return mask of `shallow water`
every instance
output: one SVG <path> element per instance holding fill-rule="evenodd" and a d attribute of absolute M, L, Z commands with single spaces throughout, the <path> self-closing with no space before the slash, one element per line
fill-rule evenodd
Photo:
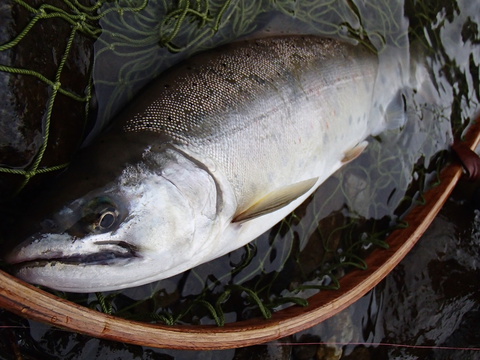
<path fill-rule="evenodd" d="M 417 245 L 383 282 L 358 302 L 339 315 L 302 334 L 296 334 L 295 339 L 307 336 L 318 341 L 384 343 L 380 346 L 368 346 L 370 355 L 364 358 L 385 359 L 473 359 L 480 358 L 479 350 L 433 349 L 427 347 L 478 348 L 480 344 L 478 334 L 480 328 L 478 322 L 480 299 L 479 283 L 480 284 L 478 256 L 480 248 L 478 236 L 479 214 L 478 210 L 474 210 L 468 202 L 451 199 Z M 365 345 L 349 345 L 342 348 L 345 359 L 349 355 L 357 359 Z M 426 346 L 426 349 L 414 348 L 414 346 Z M 345 331 L 343 327 L 348 327 L 350 331 Z"/>
<path fill-rule="evenodd" d="M 390 68 L 393 51 L 398 66 L 406 72 L 411 56 L 417 56 L 417 41 L 431 45 L 424 55 L 434 80 L 420 93 L 406 92 L 409 121 L 403 131 L 386 134 L 378 142 L 373 140 L 368 153 L 329 181 L 323 188 L 326 193 L 333 188 L 350 192 L 346 198 L 325 202 L 320 191 L 312 201 L 302 224 L 291 219 L 289 231 L 278 230 L 277 235 L 270 239 L 267 234 L 256 242 L 256 257 L 241 271 L 234 275 L 225 275 L 225 264 L 239 262 L 248 250 L 244 249 L 174 279 L 123 292 L 126 298 L 141 299 L 156 290 L 164 289 L 163 301 L 174 303 L 181 296 L 187 297 L 201 294 L 205 287 L 216 293 L 216 282 L 210 283 L 211 273 L 229 283 L 231 277 L 241 285 L 260 272 L 283 268 L 288 272 L 288 256 L 310 246 L 293 242 L 299 234 L 308 233 L 309 223 L 324 218 L 323 224 L 333 229 L 344 224 L 344 213 L 363 219 L 382 219 L 385 215 L 395 217 L 410 182 L 419 178 L 418 184 L 429 183 L 429 171 L 435 168 L 437 152 L 447 147 L 452 138 L 450 123 L 460 130 L 477 111 L 480 94 L 478 68 L 480 62 L 478 25 L 480 21 L 480 2 L 464 1 L 429 4 L 377 1 L 365 3 L 354 0 L 355 7 L 339 1 L 336 7 L 319 2 L 278 2 L 278 6 L 287 12 L 295 10 L 298 18 L 305 20 L 312 5 L 322 14 L 321 21 L 310 21 L 304 31 L 345 38 L 350 27 L 357 38 L 360 33 L 379 51 L 381 66 Z M 472 209 L 467 205 L 451 201 L 419 244 L 382 284 L 347 310 L 314 328 L 290 337 L 284 342 L 328 342 L 353 343 L 357 342 L 462 347 L 479 345 L 478 337 L 479 303 L 478 282 L 479 224 Z M 151 349 L 94 339 L 62 331 L 0 312 L 0 319 L 7 327 L 0 343 L 0 353 L 6 360 L 16 349 L 27 358 L 54 358 L 193 359 L 292 358 L 297 359 L 350 357 L 355 359 L 456 358 L 476 359 L 478 351 L 415 349 L 405 347 L 356 345 L 337 346 L 329 345 L 294 346 L 273 344 L 245 349 L 214 352 L 186 352 Z M 110 114 L 130 95 L 153 75 L 197 48 L 192 48 L 180 55 L 162 57 L 162 61 L 145 68 L 143 61 L 112 66 L 112 56 L 101 41 L 98 45 L 97 89 L 100 95 L 101 113 Z M 212 46 L 249 33 L 256 24 L 253 20 L 243 27 L 231 26 L 199 46 Z M 247 308 L 235 314 L 235 302 L 225 310 L 226 321 L 235 321 L 238 317 L 258 314 L 258 309 Z M 151 44 L 143 44 L 144 48 L 135 50 L 147 62 L 152 60 Z M 184 321 L 212 322 L 204 312 Z M 148 16 L 133 19 L 147 26 L 156 10 L 149 10 Z M 277 287 L 291 283 L 293 279 L 283 279 L 281 275 L 275 275 Z M 258 25 L 270 21 L 271 17 L 263 18 L 263 11 L 258 11 Z M 371 168 L 378 165 L 380 169 L 372 180 Z M 407 41 L 405 33 L 409 24 L 412 42 Z M 118 25 L 112 11 L 112 18 L 106 18 L 114 27 Z M 184 287 L 178 291 L 174 282 L 181 279 Z M 231 21 L 236 9 L 230 8 L 226 13 Z M 108 63 L 111 72 L 105 72 L 102 63 Z M 263 31 L 278 32 L 273 25 Z M 128 45 L 124 44 L 116 49 L 128 50 Z M 403 15 L 403 10 L 410 15 L 409 22 Z M 90 295 L 89 302 L 96 301 L 96 296 Z M 7 328 L 20 324 L 23 329 Z M 126 68 L 139 70 L 125 73 Z M 284 296 L 291 294 L 278 289 Z M 301 257 L 304 264 L 309 260 Z"/>

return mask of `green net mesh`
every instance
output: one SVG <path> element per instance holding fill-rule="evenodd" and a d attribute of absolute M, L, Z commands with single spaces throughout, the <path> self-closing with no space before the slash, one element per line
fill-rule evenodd
<path fill-rule="evenodd" d="M 66 167 L 69 159 L 80 143 L 87 128 L 92 97 L 92 66 L 93 42 L 102 31 L 97 22 L 110 11 L 123 12 L 137 12 L 146 6 L 146 1 L 138 6 L 129 6 L 100 10 L 106 1 L 74 1 L 18 1 L 3 2 L 2 11 L 4 20 L 0 51 L 1 56 L 0 71 L 4 85 L 4 99 L 11 100 L 12 105 L 5 101 L 1 116 L 0 171 L 4 176 L 2 183 L 2 197 L 19 192 L 35 175 L 48 173 Z M 77 134 L 72 134 L 59 127 L 68 127 Z M 12 135 L 8 130 L 13 128 L 17 133 Z M 5 174 L 17 176 L 13 178 L 6 178 Z M 87 64 L 79 64 L 82 60 Z M 33 89 L 38 90 L 36 95 Z"/>
<path fill-rule="evenodd" d="M 97 121 L 91 136 L 95 136 L 124 104 L 148 81 L 172 64 L 193 53 L 238 38 L 262 26 L 261 16 L 276 10 L 295 17 L 309 26 L 309 30 L 327 35 L 345 36 L 354 34 L 358 39 L 373 43 L 373 48 L 380 49 L 387 43 L 399 43 L 405 34 L 397 24 L 392 24 L 389 19 L 393 12 L 401 10 L 389 8 L 380 18 L 368 19 L 365 15 L 370 13 L 367 8 L 343 1 L 337 2 L 305 1 L 301 2 L 283 1 L 181 1 L 175 2 L 154 0 L 82 1 L 53 0 L 49 1 L 34 0 L 30 1 L 11 0 L 2 5 L 5 20 L 13 23 L 0 39 L 0 73 L 6 86 L 3 90 L 17 108 L 21 106 L 21 101 L 28 92 L 26 84 L 20 91 L 18 83 L 32 83 L 41 95 L 35 95 L 36 107 L 30 106 L 32 111 L 2 110 L 2 120 L 0 171 L 3 175 L 3 197 L 19 191 L 35 176 L 64 168 L 91 126 L 89 113 L 96 103 L 92 104 L 92 88 L 96 88 L 95 95 L 100 99 Z M 65 134 L 63 118 L 67 118 L 73 134 Z M 84 58 L 83 70 L 77 63 L 80 52 Z M 123 63 L 112 72 L 110 61 Z M 12 129 L 12 122 L 19 135 L 15 137 L 6 129 Z M 370 23 L 360 25 L 360 17 Z M 35 66 L 34 58 L 44 58 Z M 370 27 L 368 38 L 364 33 L 366 27 Z M 95 68 L 92 62 L 95 45 Z M 171 52 L 181 54 L 172 57 Z"/>

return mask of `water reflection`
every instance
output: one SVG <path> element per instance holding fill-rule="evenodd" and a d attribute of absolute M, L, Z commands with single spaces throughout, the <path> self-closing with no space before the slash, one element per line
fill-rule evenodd
<path fill-rule="evenodd" d="M 369 352 L 373 358 L 471 359 L 478 358 L 478 351 L 430 349 L 427 347 L 478 348 L 480 344 L 478 336 L 478 311 L 480 303 L 479 288 L 480 280 L 477 259 L 480 243 L 478 238 L 479 224 L 479 213 L 471 208 L 468 203 L 451 200 L 419 243 L 402 262 L 376 289 L 346 311 L 353 328 L 357 331 L 355 336 L 340 339 L 341 342 L 356 342 L 402 344 L 406 346 L 372 346 Z M 313 330 L 323 342 L 327 340 L 332 327 L 338 326 L 338 322 L 345 324 L 345 320 L 335 317 Z M 345 356 L 358 350 L 358 346 L 343 347 Z M 426 348 L 414 348 L 415 344 Z"/>

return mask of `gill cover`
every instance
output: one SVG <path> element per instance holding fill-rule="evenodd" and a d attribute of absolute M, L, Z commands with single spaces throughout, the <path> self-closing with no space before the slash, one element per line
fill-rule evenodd
<path fill-rule="evenodd" d="M 117 179 L 103 188 L 93 190 L 62 207 L 42 221 L 43 229 L 30 237 L 10 252 L 6 260 L 14 265 L 16 275 L 30 282 L 61 290 L 76 292 L 102 291 L 139 285 L 172 275 L 196 265 L 193 261 L 205 251 L 206 238 L 211 232 L 218 206 L 216 183 L 210 172 L 198 165 L 194 159 L 172 147 L 159 153 L 146 150 L 141 163 L 127 166 Z"/>

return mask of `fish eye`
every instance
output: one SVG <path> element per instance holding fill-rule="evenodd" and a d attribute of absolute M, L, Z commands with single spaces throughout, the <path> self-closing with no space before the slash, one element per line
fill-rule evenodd
<path fill-rule="evenodd" d="M 100 197 L 92 200 L 84 207 L 83 216 L 81 220 L 83 224 L 84 230 L 88 232 L 101 233 L 114 230 L 118 223 L 119 213 L 115 204 L 110 198 L 104 197 Z"/>
<path fill-rule="evenodd" d="M 114 225 L 112 224 L 114 224 L 118 214 L 117 215 L 116 211 L 107 210 L 107 211 L 101 214 L 98 223 L 98 227 L 102 229 L 108 229 Z"/>

